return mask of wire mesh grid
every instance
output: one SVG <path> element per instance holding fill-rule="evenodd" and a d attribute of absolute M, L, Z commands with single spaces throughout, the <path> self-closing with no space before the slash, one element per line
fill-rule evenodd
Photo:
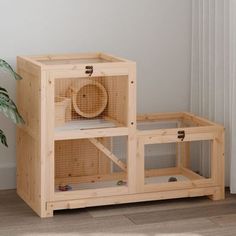
<path fill-rule="evenodd" d="M 81 129 L 97 128 L 118 127 L 127 125 L 128 111 L 128 76 L 116 76 L 110 77 L 69 78 L 57 79 L 55 81 L 55 126 L 58 127 L 69 124 L 74 128 L 77 127 Z"/>
<path fill-rule="evenodd" d="M 212 153 L 211 149 L 212 141 L 199 141 L 176 143 L 154 144 L 146 144 L 144 147 L 144 157 L 145 179 L 145 184 L 156 183 L 165 183 L 169 182 L 190 180 L 195 179 L 206 178 L 206 179 L 211 177 L 211 173 Z"/>
<path fill-rule="evenodd" d="M 72 190 L 83 189 L 89 189 L 109 187 L 114 187 L 123 185 L 127 186 L 127 139 L 126 135 L 121 137 L 108 137 L 87 139 L 55 141 L 55 190 L 59 191 L 66 186 L 70 186 Z"/>
<path fill-rule="evenodd" d="M 212 153 L 212 141 L 206 140 L 202 141 L 195 141 L 190 143 L 190 164 L 189 168 L 193 171 L 197 173 L 206 178 L 210 178 L 211 177 L 211 173 Z"/>
<path fill-rule="evenodd" d="M 194 173 L 205 178 L 211 178 L 211 161 L 212 157 L 211 150 L 211 141 L 195 141 L 193 142 L 172 143 L 154 144 L 148 144 L 144 145 L 144 156 L 145 180 L 146 184 L 151 183 L 165 183 L 169 181 L 169 178 L 174 177 L 173 179 L 181 181 L 188 180 L 182 173 L 179 168 L 183 168 L 187 171 L 191 171 L 191 175 L 194 179 L 195 174 Z M 138 129 L 141 130 L 166 129 L 178 128 L 186 126 L 186 120 L 180 120 L 157 121 L 144 121 L 138 122 Z M 189 122 L 187 125 L 191 125 Z"/>

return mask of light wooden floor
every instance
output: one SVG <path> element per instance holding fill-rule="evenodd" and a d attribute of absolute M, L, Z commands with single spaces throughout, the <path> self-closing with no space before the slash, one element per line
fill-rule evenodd
<path fill-rule="evenodd" d="M 236 236 L 236 196 L 227 194 L 226 200 L 222 201 L 214 202 L 204 197 L 200 198 L 184 199 L 131 204 L 125 205 L 100 207 L 84 209 L 60 211 L 56 212 L 54 218 L 44 219 L 40 219 L 16 194 L 14 190 L 0 191 L 0 236 L 36 236 L 59 235 L 72 236 L 76 235 L 95 236 L 118 236 L 122 235 L 155 236 L 199 236 L 212 235 L 217 236 L 228 235 Z"/>

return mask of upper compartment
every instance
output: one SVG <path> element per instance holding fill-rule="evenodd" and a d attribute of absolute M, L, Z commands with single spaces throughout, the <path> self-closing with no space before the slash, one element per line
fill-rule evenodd
<path fill-rule="evenodd" d="M 87 54 L 47 55 L 40 56 L 20 57 L 24 63 L 33 65 L 32 67 L 36 69 L 45 87 L 45 94 L 46 118 L 50 124 L 50 129 L 54 129 L 54 136 L 55 140 L 61 140 L 87 137 L 106 136 L 127 135 L 130 128 L 136 129 L 136 63 L 128 60 L 102 53 L 89 53 Z"/>
<path fill-rule="evenodd" d="M 73 78 L 55 79 L 55 108 L 55 126 L 57 131 L 70 130 L 81 130 L 96 129 L 129 127 L 128 118 L 128 97 L 129 93 L 128 76 L 105 76 L 103 77 L 93 77 Z"/>

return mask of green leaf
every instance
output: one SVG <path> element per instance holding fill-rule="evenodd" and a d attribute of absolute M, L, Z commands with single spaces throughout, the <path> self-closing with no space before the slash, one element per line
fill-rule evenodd
<path fill-rule="evenodd" d="M 7 90 L 1 87 L 0 88 L 0 94 L 4 95 L 8 97 L 9 97 Z"/>
<path fill-rule="evenodd" d="M 7 140 L 5 135 L 3 131 L 0 129 L 0 139 L 1 143 L 7 147 L 8 147 Z"/>
<path fill-rule="evenodd" d="M 7 90 L 4 88 L 0 86 L 0 92 L 4 92 L 7 93 Z"/>
<path fill-rule="evenodd" d="M 4 60 L 0 59 L 0 69 L 4 69 L 3 70 L 8 72 L 9 73 L 17 80 L 23 79 L 22 78 L 22 77 L 16 73 L 8 63 Z"/>
<path fill-rule="evenodd" d="M 17 108 L 15 104 L 4 91 L 2 94 L 0 91 L 0 112 L 2 112 L 6 117 L 10 119 L 15 123 L 19 123 L 24 124 L 24 120 L 23 119 L 19 113 Z"/>
<path fill-rule="evenodd" d="M 6 117 L 10 119 L 15 123 L 20 123 L 24 124 L 24 120 L 23 119 L 19 113 L 17 108 L 15 104 L 11 99 L 9 96 L 8 91 L 4 88 L 0 86 L 0 112 L 2 112 Z M 1 69 L 7 72 L 14 78 L 17 80 L 19 80 L 23 78 L 15 72 L 9 64 L 5 61 L 1 59 L 0 60 L 0 69 Z M 0 128 L 0 142 L 7 147 L 8 147 L 7 140 L 5 135 L 3 131 Z"/>

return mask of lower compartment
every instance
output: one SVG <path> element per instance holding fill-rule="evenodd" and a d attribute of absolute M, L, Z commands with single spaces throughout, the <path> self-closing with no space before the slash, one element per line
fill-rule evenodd
<path fill-rule="evenodd" d="M 22 157 L 19 161 L 21 168 L 18 167 L 18 194 L 42 217 L 52 217 L 54 210 L 79 208 L 106 205 L 180 198 L 188 197 L 207 196 L 214 200 L 220 200 L 225 198 L 224 187 L 224 128 L 218 125 L 186 113 L 174 114 L 146 115 L 139 118 L 142 122 L 141 127 L 138 121 L 138 129 L 128 132 L 110 133 L 103 136 L 103 132 L 92 135 L 71 137 L 64 139 L 54 139 L 50 147 L 55 151 L 49 152 L 49 158 L 43 159 L 46 164 L 34 163 L 36 159 L 30 158 L 25 166 L 25 157 L 32 157 L 29 152 L 34 153 L 34 149 L 20 149 Z M 38 167 L 41 174 L 40 166 L 44 168 L 45 175 L 42 179 L 41 188 L 33 183 L 37 179 L 33 177 L 31 185 L 32 191 L 28 191 L 28 177 L 32 173 L 31 168 L 25 169 L 34 165 Z M 20 148 L 24 142 L 19 138 L 19 144 Z M 43 189 L 42 193 L 36 192 Z"/>
<path fill-rule="evenodd" d="M 72 140 L 58 141 L 55 142 L 55 192 L 62 192 L 94 189 L 107 188 L 111 188 L 123 186 L 128 186 L 127 174 L 128 170 L 127 163 L 127 136 L 121 136 L 117 137 L 95 138 Z"/>

